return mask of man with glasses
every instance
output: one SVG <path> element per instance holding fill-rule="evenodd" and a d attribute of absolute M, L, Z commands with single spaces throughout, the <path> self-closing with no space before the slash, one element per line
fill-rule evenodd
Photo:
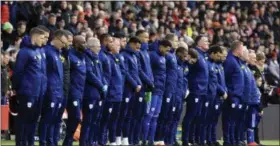
<path fill-rule="evenodd" d="M 50 44 L 45 47 L 46 57 L 46 69 L 48 81 L 47 79 L 47 89 L 46 96 L 44 100 L 44 103 L 39 127 L 40 129 L 40 145 L 44 146 L 45 145 L 53 145 L 54 142 L 52 138 L 53 138 L 53 132 L 51 127 L 53 127 L 54 122 L 57 118 L 61 118 L 57 114 L 61 107 L 62 109 L 63 95 L 63 66 L 60 52 L 67 42 L 67 39 L 65 34 L 64 31 L 59 30 L 54 33 L 54 38 L 50 43 Z"/>
<path fill-rule="evenodd" d="M 63 94 L 63 101 L 62 106 L 58 112 L 58 117 L 55 121 L 55 124 L 50 128 L 54 128 L 53 141 L 54 139 L 54 146 L 58 146 L 58 142 L 60 139 L 60 131 L 62 119 L 62 116 L 65 110 L 67 103 L 68 96 L 70 85 L 70 64 L 69 55 L 69 51 L 72 47 L 73 39 L 73 35 L 70 31 L 66 30 L 63 31 L 66 33 L 66 34 L 68 42 L 66 46 L 63 48 L 62 49 L 61 54 L 61 58 L 63 65 Z"/>

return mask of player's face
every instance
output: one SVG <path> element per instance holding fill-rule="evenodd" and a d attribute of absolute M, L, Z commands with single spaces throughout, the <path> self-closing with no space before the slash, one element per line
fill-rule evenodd
<path fill-rule="evenodd" d="M 170 47 L 160 46 L 160 49 L 159 47 L 161 54 L 161 55 L 166 56 L 169 51 L 170 53 L 171 48 Z"/>
<path fill-rule="evenodd" d="M 45 35 L 38 35 L 34 36 L 35 38 L 35 45 L 39 47 L 41 47 L 43 44 L 45 40 Z"/>
<path fill-rule="evenodd" d="M 149 39 L 149 35 L 146 31 L 145 33 L 141 34 L 140 39 L 142 43 L 148 43 Z"/>
<path fill-rule="evenodd" d="M 203 50 L 207 51 L 209 48 L 209 42 L 207 37 L 202 37 L 200 41 L 199 42 L 199 48 L 200 46 Z"/>

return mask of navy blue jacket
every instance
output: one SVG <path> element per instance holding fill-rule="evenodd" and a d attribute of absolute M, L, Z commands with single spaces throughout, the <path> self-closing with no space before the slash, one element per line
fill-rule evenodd
<path fill-rule="evenodd" d="M 251 92 L 247 103 L 250 105 L 258 105 L 259 109 L 261 106 L 261 101 L 260 103 L 261 93 L 258 87 L 257 86 L 254 76 L 251 80 Z"/>
<path fill-rule="evenodd" d="M 60 51 L 55 48 L 54 46 L 50 45 L 49 45 L 45 47 L 47 68 L 47 79 L 48 77 L 47 83 L 47 87 L 46 98 L 51 101 L 53 101 L 57 99 L 58 98 L 63 98 L 63 63 L 62 63 Z"/>
<path fill-rule="evenodd" d="M 216 67 L 217 67 L 218 72 L 217 77 L 218 81 L 217 88 L 217 96 L 215 96 L 219 99 L 221 99 L 221 95 L 222 97 L 226 92 L 227 94 L 227 89 L 225 80 L 225 76 L 224 69 L 222 63 L 218 63 Z"/>
<path fill-rule="evenodd" d="M 244 85 L 244 77 L 243 72 L 241 66 L 241 60 L 233 55 L 231 51 L 230 51 L 224 63 L 225 74 L 225 78 L 228 91 L 228 97 L 231 98 L 237 98 L 241 100 L 243 95 Z"/>
<path fill-rule="evenodd" d="M 177 64 L 178 62 L 177 71 L 177 82 L 174 83 L 178 84 L 176 86 L 175 93 L 175 97 L 177 102 L 182 102 L 186 94 L 186 93 L 188 86 L 188 82 L 187 77 L 189 70 L 188 71 L 188 66 L 181 60 L 177 57 Z"/>
<path fill-rule="evenodd" d="M 77 51 L 75 48 L 71 49 L 69 53 L 70 65 L 70 83 L 69 98 L 70 100 L 74 100 L 81 99 L 83 96 L 85 83 L 86 75 L 86 69 L 85 54 Z"/>
<path fill-rule="evenodd" d="M 103 86 L 107 84 L 103 75 L 102 65 L 99 59 L 99 56 L 95 54 L 89 49 L 88 48 L 85 52 L 86 66 L 86 81 L 84 91 L 84 99 L 93 100 L 100 100 L 101 94 L 105 95 L 105 93 L 103 91 Z"/>
<path fill-rule="evenodd" d="M 13 83 L 13 88 L 17 91 L 17 95 L 24 96 L 25 96 L 31 99 L 32 98 L 37 98 L 39 97 L 41 93 L 42 77 L 42 63 L 41 59 L 40 48 L 37 47 L 32 45 L 31 42 L 32 41 L 28 42 L 23 41 L 21 46 L 22 46 L 17 56 L 16 63 L 14 69 L 12 81 Z"/>
<path fill-rule="evenodd" d="M 214 63 L 210 58 L 208 61 L 209 74 L 208 89 L 208 94 L 207 98 L 211 100 L 212 100 L 216 97 L 217 93 L 218 79 L 218 71 L 216 63 Z"/>
<path fill-rule="evenodd" d="M 177 83 L 173 81 L 177 81 L 177 59 L 175 54 L 175 50 L 172 49 L 166 56 L 166 67 L 167 71 L 166 76 L 167 76 L 166 81 L 166 87 L 164 95 L 167 98 L 172 98 L 173 94 L 174 96 L 176 92 L 176 87 Z"/>
<path fill-rule="evenodd" d="M 108 56 L 109 54 L 109 52 L 108 52 L 106 47 L 105 46 L 101 46 L 101 50 L 99 54 L 101 63 L 102 63 L 102 65 L 104 76 L 106 80 L 107 84 L 108 83 L 110 82 L 111 70 L 110 60 Z"/>
<path fill-rule="evenodd" d="M 154 87 L 152 93 L 152 95 L 163 96 L 165 90 L 166 74 L 166 61 L 165 56 L 162 56 L 159 51 L 160 50 L 158 50 L 150 52 L 150 57 L 151 65 L 153 73 L 154 79 Z"/>
<path fill-rule="evenodd" d="M 122 56 L 123 54 L 125 67 L 127 71 L 124 88 L 124 96 L 127 97 L 132 97 L 135 92 L 135 90 L 138 85 L 142 85 L 142 83 L 140 79 L 139 74 L 141 68 L 140 67 L 140 62 L 138 61 L 137 54 L 139 52 L 135 52 L 132 48 L 130 48 L 128 44 L 126 48 L 121 52 Z"/>
<path fill-rule="evenodd" d="M 155 41 L 149 44 L 149 51 L 155 51 L 159 49 L 159 40 L 155 40 Z"/>
<path fill-rule="evenodd" d="M 189 67 L 190 69 L 188 81 L 189 81 L 189 88 L 190 94 L 195 95 L 207 95 L 209 73 L 207 60 L 208 58 L 206 53 L 202 51 L 198 48 L 196 48 L 199 54 L 197 62 Z"/>
<path fill-rule="evenodd" d="M 243 95 L 241 99 L 242 102 L 248 103 L 249 100 L 251 95 L 252 86 L 254 77 L 251 71 L 248 66 L 245 62 L 242 62 L 242 66 L 241 66 L 244 78 L 244 86 Z"/>
<path fill-rule="evenodd" d="M 45 46 L 41 48 L 40 51 L 42 57 L 41 62 L 42 60 L 42 89 L 41 93 L 42 91 L 42 96 L 44 96 L 46 92 L 47 88 L 47 68 L 46 64 L 47 64 L 46 58 L 46 54 L 45 49 L 46 46 Z"/>
<path fill-rule="evenodd" d="M 111 74 L 111 79 L 109 83 L 108 94 L 106 100 L 112 102 L 120 102 L 122 101 L 123 93 L 123 76 L 121 70 L 121 62 L 118 56 L 119 55 L 115 55 L 109 54 L 109 56 L 108 56 L 110 60 L 111 68 L 112 76 Z"/>
<path fill-rule="evenodd" d="M 142 43 L 141 46 L 141 50 L 138 54 L 138 59 L 140 63 L 141 69 L 139 73 L 139 75 L 141 80 L 145 86 L 150 86 L 151 88 L 154 84 L 154 80 L 151 66 L 150 58 L 148 50 L 149 49 L 148 47 L 148 43 Z"/>

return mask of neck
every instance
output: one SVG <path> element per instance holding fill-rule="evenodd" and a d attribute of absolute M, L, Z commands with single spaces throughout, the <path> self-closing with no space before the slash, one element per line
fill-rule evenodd
<path fill-rule="evenodd" d="M 31 44 L 35 46 L 35 40 L 31 38 Z"/>
<path fill-rule="evenodd" d="M 201 48 L 203 47 L 197 46 L 197 48 L 204 52 L 207 52 L 203 49 Z"/>
<path fill-rule="evenodd" d="M 239 54 L 238 53 L 233 51 L 232 54 L 237 57 L 239 57 Z"/>
<path fill-rule="evenodd" d="M 59 48 L 55 42 L 57 41 L 53 40 L 51 43 L 51 45 L 53 45 L 58 51 Z"/>

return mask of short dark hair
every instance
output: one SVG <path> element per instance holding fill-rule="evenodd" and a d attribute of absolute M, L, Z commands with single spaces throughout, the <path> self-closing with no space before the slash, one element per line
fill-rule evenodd
<path fill-rule="evenodd" d="M 231 44 L 231 50 L 234 51 L 240 47 L 242 44 L 243 46 L 243 42 L 236 40 L 232 42 L 234 43 Z"/>
<path fill-rule="evenodd" d="M 99 39 L 100 39 L 101 45 L 107 38 L 111 37 L 111 35 L 106 33 L 104 34 L 102 34 Z"/>
<path fill-rule="evenodd" d="M 125 38 L 125 34 L 122 32 L 117 32 L 113 34 L 113 37 L 118 38 Z"/>
<path fill-rule="evenodd" d="M 173 41 L 173 39 L 177 36 L 173 33 L 170 33 L 166 35 L 165 38 L 165 39 L 169 41 Z"/>
<path fill-rule="evenodd" d="M 263 77 L 262 76 L 260 73 L 256 72 L 255 71 L 254 76 L 255 80 L 256 80 Z"/>
<path fill-rule="evenodd" d="M 135 35 L 139 37 L 141 34 L 146 33 L 148 32 L 144 30 L 138 30 Z"/>
<path fill-rule="evenodd" d="M 196 37 L 195 40 L 195 45 L 198 45 L 198 43 L 203 37 L 207 37 L 203 35 L 200 35 Z"/>
<path fill-rule="evenodd" d="M 131 43 L 140 43 L 141 45 L 141 42 L 139 38 L 137 37 L 131 37 L 128 42 Z"/>
<path fill-rule="evenodd" d="M 57 16 L 53 13 L 51 13 L 48 18 L 49 20 L 51 17 L 55 17 Z"/>
<path fill-rule="evenodd" d="M 170 47 L 172 47 L 172 45 L 170 41 L 166 40 L 163 40 L 159 41 L 159 46 Z"/>
<path fill-rule="evenodd" d="M 216 53 L 222 53 L 224 49 L 220 46 L 218 45 L 214 45 L 210 47 L 208 51 L 209 54 Z"/>
<path fill-rule="evenodd" d="M 36 27 L 44 31 L 45 32 L 50 33 L 50 30 L 46 27 L 42 25 L 40 25 Z"/>
<path fill-rule="evenodd" d="M 67 33 L 66 35 L 65 31 L 62 30 L 58 30 L 54 32 L 53 38 L 60 38 L 64 36 L 67 37 Z"/>
<path fill-rule="evenodd" d="M 22 21 L 24 20 L 20 21 L 17 23 L 17 27 L 21 27 L 23 25 L 27 25 L 26 21 Z"/>
<path fill-rule="evenodd" d="M 68 30 L 62 30 L 65 32 L 66 36 L 73 36 L 73 34 Z"/>
<path fill-rule="evenodd" d="M 44 35 L 45 33 L 43 30 L 36 27 L 32 28 L 30 31 L 30 35 L 31 37 L 35 35 Z"/>
<path fill-rule="evenodd" d="M 176 55 L 181 54 L 188 53 L 188 49 L 187 49 L 183 47 L 179 47 L 178 49 L 177 47 L 176 54 Z"/>
<path fill-rule="evenodd" d="M 196 58 L 197 60 L 198 56 L 198 52 L 194 49 L 192 48 L 188 50 L 188 53 L 192 58 Z"/>

